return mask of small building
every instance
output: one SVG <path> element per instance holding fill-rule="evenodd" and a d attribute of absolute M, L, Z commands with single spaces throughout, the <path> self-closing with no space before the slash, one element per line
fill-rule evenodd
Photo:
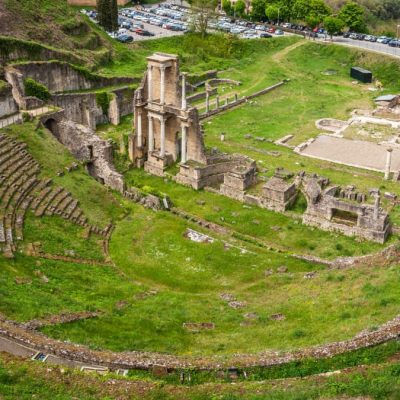
<path fill-rule="evenodd" d="M 268 208 L 272 209 L 276 211 L 283 212 L 295 202 L 297 195 L 297 189 L 295 183 L 278 176 L 274 176 L 268 180 L 268 181 L 263 187 L 262 191 L 261 202 Z"/>
<path fill-rule="evenodd" d="M 371 83 L 372 81 L 372 72 L 367 70 L 360 67 L 352 67 L 350 72 L 350 76 L 353 78 L 358 80 L 364 83 Z"/>

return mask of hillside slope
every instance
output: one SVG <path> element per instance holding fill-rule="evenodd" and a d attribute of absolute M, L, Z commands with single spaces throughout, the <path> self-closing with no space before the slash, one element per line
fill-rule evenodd
<path fill-rule="evenodd" d="M 98 53 L 109 51 L 111 47 L 110 43 L 99 35 L 74 8 L 68 5 L 66 0 L 26 0 L 22 1 L 8 0 L 0 1 L 0 35 L 13 37 L 19 39 L 34 41 L 65 50 L 72 50 L 78 55 L 86 56 L 89 59 L 94 57 Z"/>

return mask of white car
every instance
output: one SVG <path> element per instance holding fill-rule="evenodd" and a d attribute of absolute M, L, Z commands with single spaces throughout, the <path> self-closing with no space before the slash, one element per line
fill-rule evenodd
<path fill-rule="evenodd" d="M 382 36 L 378 37 L 377 41 L 378 43 L 382 43 L 386 42 L 388 38 L 385 36 Z"/>
<path fill-rule="evenodd" d="M 123 35 L 124 35 L 128 34 L 128 30 L 124 28 L 120 28 L 117 33 L 118 36 Z"/>
<path fill-rule="evenodd" d="M 265 26 L 261 25 L 257 25 L 255 28 L 255 30 L 260 31 L 264 31 L 266 30 Z"/>

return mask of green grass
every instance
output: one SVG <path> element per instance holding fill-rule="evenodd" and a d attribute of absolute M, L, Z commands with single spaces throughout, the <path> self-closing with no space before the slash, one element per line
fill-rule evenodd
<path fill-rule="evenodd" d="M 34 257 L 30 257 L 18 254 L 14 260 L 0 259 L 1 272 L 0 277 L 0 312 L 10 318 L 20 321 L 25 321 L 67 311 L 77 312 L 87 310 L 91 311 L 98 310 L 106 312 L 113 312 L 116 303 L 132 295 L 138 291 L 136 285 L 120 276 L 112 267 L 105 266 L 87 265 L 48 260 Z M 40 276 L 44 275 L 49 279 L 48 283 L 44 282 Z"/>

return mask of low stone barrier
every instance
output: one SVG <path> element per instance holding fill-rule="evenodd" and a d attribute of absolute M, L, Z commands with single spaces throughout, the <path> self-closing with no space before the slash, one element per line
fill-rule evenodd
<path fill-rule="evenodd" d="M 199 116 L 199 119 L 202 120 L 206 119 L 212 116 L 216 115 L 233 108 L 243 104 L 250 100 L 254 98 L 265 94 L 279 87 L 280 87 L 289 82 L 289 80 L 285 80 L 269 87 L 256 92 L 250 95 L 241 98 L 234 101 L 230 103 L 224 104 L 217 108 L 204 113 Z"/>

